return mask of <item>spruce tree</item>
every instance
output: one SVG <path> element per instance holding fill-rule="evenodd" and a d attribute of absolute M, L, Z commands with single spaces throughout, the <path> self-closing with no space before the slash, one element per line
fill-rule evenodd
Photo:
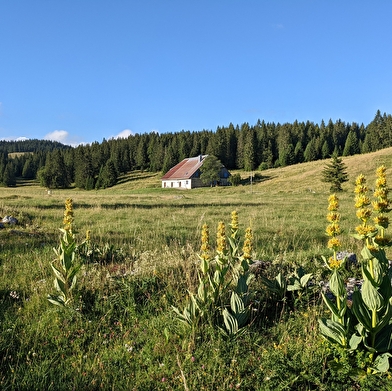
<path fill-rule="evenodd" d="M 342 183 L 348 181 L 348 175 L 346 171 L 346 166 L 343 162 L 341 158 L 338 157 L 335 153 L 332 157 L 331 162 L 326 164 L 323 170 L 322 175 L 322 182 L 326 182 L 331 184 L 330 191 L 333 192 L 342 191 Z"/>
<path fill-rule="evenodd" d="M 209 155 L 204 159 L 203 164 L 200 168 L 201 173 L 200 178 L 203 184 L 207 185 L 208 183 L 212 186 L 219 181 L 220 177 L 220 171 L 222 167 L 222 163 L 221 162 L 218 158 L 213 155 Z"/>

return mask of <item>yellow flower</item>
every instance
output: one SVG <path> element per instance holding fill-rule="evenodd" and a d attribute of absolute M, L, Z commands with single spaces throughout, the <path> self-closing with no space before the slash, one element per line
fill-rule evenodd
<path fill-rule="evenodd" d="M 326 227 L 326 234 L 329 236 L 336 236 L 340 234 L 341 233 L 340 226 L 337 224 L 331 224 Z"/>
<path fill-rule="evenodd" d="M 388 195 L 389 191 L 388 188 L 377 188 L 374 192 L 374 197 L 382 199 L 386 199 Z"/>
<path fill-rule="evenodd" d="M 365 195 L 360 195 L 355 197 L 355 207 L 358 208 L 363 208 L 371 204 L 369 197 L 368 197 Z"/>
<path fill-rule="evenodd" d="M 376 254 L 378 252 L 378 248 L 375 246 L 370 244 L 368 245 L 367 246 L 368 249 L 371 253 Z"/>
<path fill-rule="evenodd" d="M 378 178 L 377 178 L 376 182 L 376 186 L 379 187 L 385 187 L 386 185 L 386 178 L 384 177 L 380 177 Z"/>
<path fill-rule="evenodd" d="M 92 240 L 91 239 L 91 230 L 87 230 L 86 232 L 86 236 L 85 240 L 88 241 Z"/>
<path fill-rule="evenodd" d="M 210 249 L 209 240 L 209 228 L 207 224 L 205 224 L 202 226 L 202 230 L 201 241 L 202 241 L 201 248 L 201 253 L 202 251 L 201 257 L 202 259 L 207 260 L 209 259 L 209 253 Z"/>
<path fill-rule="evenodd" d="M 357 194 L 363 194 L 367 193 L 368 189 L 369 188 L 365 185 L 357 185 L 354 190 L 354 193 Z"/>
<path fill-rule="evenodd" d="M 226 240 L 225 225 L 223 222 L 219 222 L 217 232 L 217 252 L 219 253 L 223 253 L 226 249 Z"/>
<path fill-rule="evenodd" d="M 334 211 L 338 210 L 339 204 L 339 200 L 335 193 L 329 196 L 328 201 L 329 202 L 328 209 L 330 211 Z"/>
<path fill-rule="evenodd" d="M 363 221 L 367 221 L 370 217 L 372 213 L 372 210 L 368 208 L 361 208 L 356 211 L 356 215 L 358 218 L 359 219 Z"/>
<path fill-rule="evenodd" d="M 365 236 L 365 237 L 370 235 L 377 231 L 377 229 L 376 228 L 372 226 L 368 226 L 360 225 L 361 226 L 357 226 L 355 229 L 359 235 Z"/>
<path fill-rule="evenodd" d="M 380 226 L 384 228 L 387 228 L 389 224 L 389 219 L 388 217 L 381 214 L 373 219 L 375 224 Z"/>
<path fill-rule="evenodd" d="M 385 212 L 388 208 L 389 202 L 387 201 L 376 201 L 372 202 L 373 209 L 378 212 Z"/>
<path fill-rule="evenodd" d="M 386 167 L 383 165 L 379 166 L 376 170 L 376 175 L 379 176 L 384 176 L 386 173 Z"/>
<path fill-rule="evenodd" d="M 330 257 L 328 263 L 330 268 L 332 269 L 336 269 L 340 267 L 342 261 L 338 260 L 333 257 Z"/>
<path fill-rule="evenodd" d="M 327 214 L 327 221 L 331 222 L 335 222 L 336 223 L 340 221 L 340 214 L 336 212 L 332 211 Z"/>
<path fill-rule="evenodd" d="M 378 246 L 383 247 L 387 246 L 391 243 L 391 239 L 386 237 L 376 236 L 374 239 L 375 242 Z"/>
<path fill-rule="evenodd" d="M 231 236 L 234 237 L 236 232 L 237 232 L 239 227 L 238 220 L 238 212 L 236 211 L 232 211 L 231 216 L 231 225 L 230 223 L 232 233 Z"/>
<path fill-rule="evenodd" d="M 65 204 L 64 218 L 63 219 L 64 229 L 68 231 L 72 231 L 72 226 L 74 219 L 73 214 L 74 216 L 73 209 L 73 205 L 72 200 L 73 199 L 70 198 L 66 199 Z"/>
<path fill-rule="evenodd" d="M 356 179 L 355 184 L 357 185 L 355 186 L 364 185 L 366 182 L 366 177 L 362 174 L 360 174 Z"/>
<path fill-rule="evenodd" d="M 253 244 L 253 236 L 252 229 L 249 227 L 248 227 L 245 232 L 245 238 L 243 246 L 243 257 L 246 259 L 250 259 L 252 258 Z"/>
<path fill-rule="evenodd" d="M 336 250 L 341 247 L 341 242 L 339 238 L 333 237 L 328 242 L 327 247 L 331 249 Z"/>

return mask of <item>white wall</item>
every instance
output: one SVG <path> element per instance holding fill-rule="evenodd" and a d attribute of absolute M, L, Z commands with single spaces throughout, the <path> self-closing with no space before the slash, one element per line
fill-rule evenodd
<path fill-rule="evenodd" d="M 162 188 L 174 188 L 191 189 L 191 179 L 187 179 L 189 180 L 163 180 L 162 183 Z"/>

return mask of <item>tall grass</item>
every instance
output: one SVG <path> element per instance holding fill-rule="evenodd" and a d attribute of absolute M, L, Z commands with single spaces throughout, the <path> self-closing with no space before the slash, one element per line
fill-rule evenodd
<path fill-rule="evenodd" d="M 256 277 L 254 283 L 256 312 L 246 333 L 234 340 L 228 340 L 212 329 L 196 339 L 191 338 L 174 317 L 171 306 L 184 306 L 188 292 L 197 289 L 197 266 L 201 226 L 207 222 L 213 239 L 218 221 L 229 223 L 231 210 L 238 210 L 241 229 L 251 225 L 254 234 L 256 259 L 268 262 L 267 276 L 272 278 L 279 269 L 288 274 L 300 266 L 313 273 L 316 285 L 323 277 L 322 255 L 326 255 L 325 217 L 329 186 L 320 181 L 323 161 L 261 172 L 263 179 L 250 186 L 196 189 L 191 191 L 161 189 L 159 175 L 142 173 L 125 176 L 113 189 L 87 192 L 76 189 L 48 191 L 34 184 L 12 188 L 0 188 L 0 216 L 14 215 L 20 224 L 0 229 L 0 388 L 6 390 L 94 390 L 99 389 L 114 390 L 331 390 L 371 389 L 390 386 L 387 377 L 354 380 L 341 373 L 333 373 L 326 364 L 329 353 L 317 330 L 317 320 L 324 311 L 318 291 L 300 301 L 292 301 L 290 296 L 280 300 L 273 296 Z M 53 278 L 50 266 L 59 238 L 66 198 L 73 198 L 75 218 L 74 232 L 77 239 L 83 239 L 86 230 L 91 230 L 92 241 L 101 251 L 105 246 L 112 256 L 84 264 L 74 296 L 76 309 L 56 309 L 45 298 L 53 290 Z M 392 167 L 391 149 L 372 154 L 345 158 L 350 179 L 339 196 L 342 214 L 343 248 L 356 253 L 358 244 L 348 236 L 356 223 L 353 201 L 354 178 L 361 172 L 371 178 L 380 163 Z M 250 173 L 240 173 L 245 179 Z"/>

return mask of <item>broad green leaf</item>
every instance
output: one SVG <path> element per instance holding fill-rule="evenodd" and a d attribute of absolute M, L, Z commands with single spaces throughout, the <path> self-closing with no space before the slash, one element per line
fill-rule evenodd
<path fill-rule="evenodd" d="M 373 258 L 374 256 L 368 248 L 367 246 L 364 246 L 361 252 L 361 257 L 362 255 L 363 260 L 367 261 Z"/>
<path fill-rule="evenodd" d="M 346 291 L 343 279 L 337 269 L 334 269 L 329 282 L 331 292 L 337 297 L 345 297 L 346 295 Z"/>
<path fill-rule="evenodd" d="M 379 318 L 378 319 L 376 329 L 375 327 L 374 332 L 378 332 L 384 327 L 388 324 L 390 323 L 392 315 L 392 307 L 390 303 L 390 301 L 388 301 L 386 306 L 385 309 L 384 314 L 378 314 Z"/>
<path fill-rule="evenodd" d="M 353 293 L 352 300 L 352 308 L 351 306 L 352 311 L 359 322 L 364 326 L 366 330 L 371 330 L 372 326 L 371 315 L 363 300 L 362 299 L 361 293 L 357 290 L 356 289 Z"/>
<path fill-rule="evenodd" d="M 239 295 L 234 292 L 232 292 L 230 303 L 230 305 L 233 315 L 237 320 L 237 322 L 239 327 L 243 326 L 247 323 L 249 316 L 249 312 L 248 308 L 246 308 L 242 299 Z"/>
<path fill-rule="evenodd" d="M 389 358 L 392 357 L 392 355 L 388 353 L 384 353 L 382 354 L 377 356 L 373 364 L 372 368 L 379 372 L 383 373 L 388 371 L 389 367 Z"/>
<path fill-rule="evenodd" d="M 312 275 L 313 274 L 309 273 L 301 277 L 300 282 L 300 283 L 302 287 L 306 287 L 309 281 L 312 277 Z"/>
<path fill-rule="evenodd" d="M 297 280 L 295 280 L 293 284 L 291 284 L 287 285 L 287 291 L 294 291 L 301 290 L 302 288 L 302 287 L 299 281 Z"/>
<path fill-rule="evenodd" d="M 65 306 L 65 302 L 62 297 L 58 296 L 48 295 L 47 300 L 53 304 L 60 306 Z"/>
<path fill-rule="evenodd" d="M 65 286 L 65 284 L 60 280 L 56 278 L 54 280 L 54 285 L 55 289 L 59 292 L 65 297 L 66 297 L 67 293 Z"/>
<path fill-rule="evenodd" d="M 337 343 L 345 348 L 347 341 L 346 336 L 346 332 L 344 328 L 340 323 L 333 321 L 329 319 L 325 319 L 321 318 L 323 319 L 319 319 L 319 325 L 321 334 L 328 340 L 333 343 Z"/>
<path fill-rule="evenodd" d="M 349 342 L 349 349 L 353 351 L 357 349 L 359 345 L 362 341 L 362 336 L 355 334 L 353 334 L 350 339 Z"/>
<path fill-rule="evenodd" d="M 222 312 L 224 323 L 227 331 L 229 335 L 233 335 L 237 334 L 238 330 L 239 330 L 238 323 L 235 317 L 231 315 L 229 311 L 225 308 Z"/>
<path fill-rule="evenodd" d="M 242 300 L 239 295 L 235 292 L 232 292 L 230 302 L 230 306 L 233 312 L 236 313 L 240 313 L 244 311 L 245 309 L 244 304 Z"/>
<path fill-rule="evenodd" d="M 380 332 L 376 334 L 375 342 L 374 347 L 377 352 L 387 352 L 391 350 L 392 348 L 392 324 L 388 324 L 390 325 L 385 326 Z"/>
<path fill-rule="evenodd" d="M 56 268 L 53 264 L 52 262 L 51 266 L 56 278 L 60 280 L 61 280 L 64 284 L 66 280 L 65 276 L 61 273 L 61 271 Z"/>
<path fill-rule="evenodd" d="M 373 285 L 368 279 L 365 279 L 363 284 L 362 287 L 362 297 L 363 301 L 368 308 L 368 309 L 377 311 L 382 308 L 383 304 L 384 306 L 384 301 L 382 296 L 381 296 L 377 290 Z"/>
<path fill-rule="evenodd" d="M 244 274 L 239 276 L 237 283 L 236 292 L 241 295 L 241 294 L 249 292 L 248 291 L 248 287 L 249 289 L 248 282 L 248 275 Z"/>
<path fill-rule="evenodd" d="M 340 314 L 338 309 L 334 302 L 333 302 L 323 293 L 322 292 L 322 297 L 325 303 L 329 309 L 335 316 L 339 317 Z"/>

